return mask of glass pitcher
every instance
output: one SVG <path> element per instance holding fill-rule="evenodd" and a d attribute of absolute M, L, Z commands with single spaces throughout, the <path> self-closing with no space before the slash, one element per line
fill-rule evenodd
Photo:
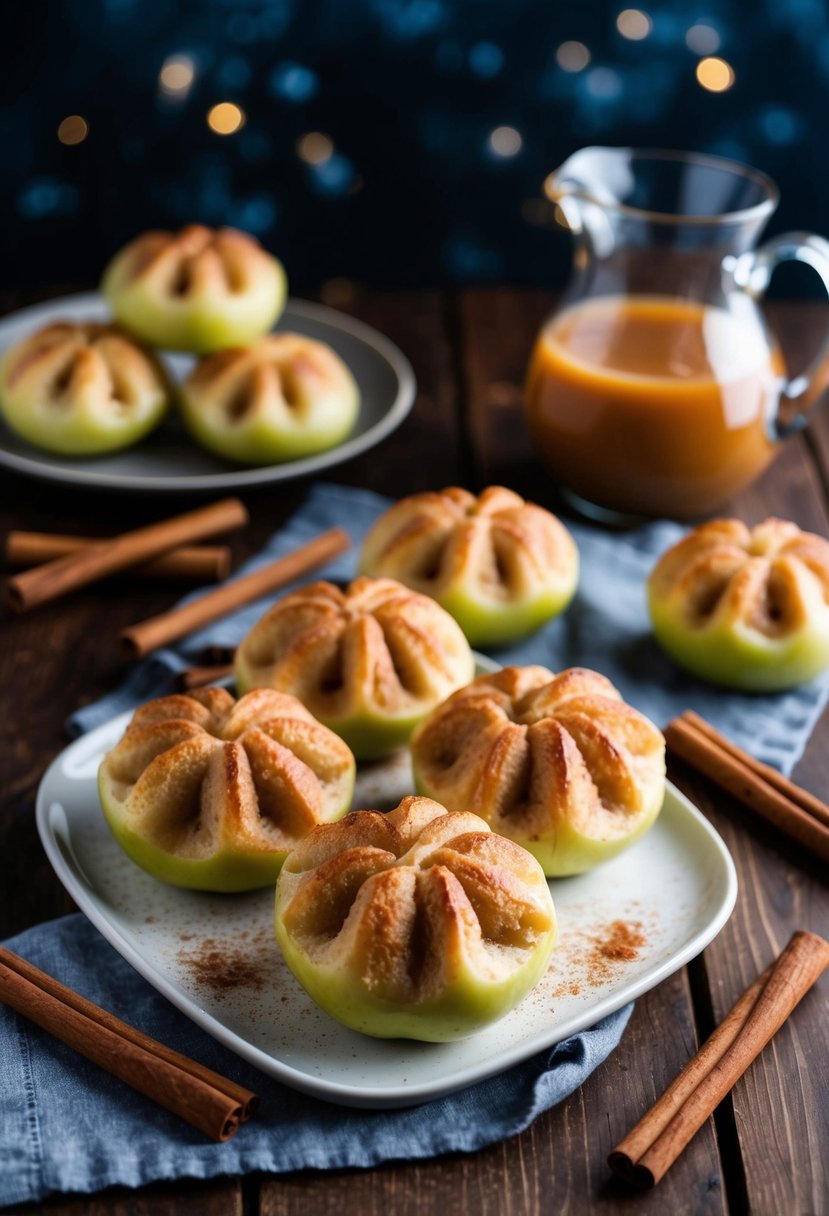
<path fill-rule="evenodd" d="M 582 512 L 609 522 L 656 515 L 687 519 L 709 514 L 766 468 L 780 439 L 803 425 L 808 408 L 826 385 L 827 362 L 824 351 L 808 371 L 789 379 L 780 350 L 767 329 L 758 304 L 777 265 L 786 260 L 804 261 L 818 272 L 829 292 L 829 241 L 800 232 L 778 236 L 756 249 L 761 231 L 778 203 L 777 186 L 763 173 L 719 158 L 681 153 L 595 147 L 578 151 L 547 179 L 546 191 L 558 204 L 575 240 L 574 273 L 561 305 L 541 329 L 530 362 L 525 395 L 526 415 L 538 452 L 567 495 Z"/>

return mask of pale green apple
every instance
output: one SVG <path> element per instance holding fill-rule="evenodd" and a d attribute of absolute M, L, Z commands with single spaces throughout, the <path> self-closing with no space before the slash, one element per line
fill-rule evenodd
<path fill-rule="evenodd" d="M 703 622 L 689 623 L 681 605 L 659 597 L 650 589 L 649 606 L 654 633 L 661 646 L 676 663 L 704 680 L 726 687 L 753 692 L 775 692 L 789 689 L 814 678 L 829 666 L 829 609 L 823 606 L 813 620 L 782 636 L 771 636 L 738 619 L 722 619 L 715 615 Z"/>
<path fill-rule="evenodd" d="M 99 800 L 107 822 L 116 840 L 130 859 L 154 877 L 172 885 L 190 889 L 230 893 L 252 890 L 274 884 L 285 860 L 291 850 L 291 846 L 276 850 L 250 847 L 240 841 L 229 843 L 207 858 L 188 858 L 168 851 L 152 843 L 130 825 L 129 814 L 114 788 L 114 784 L 101 767 L 98 777 Z M 346 782 L 336 816 L 347 813 L 352 798 L 356 769 Z"/>
<path fill-rule="evenodd" d="M 9 348 L 0 364 L 0 410 L 8 426 L 31 445 L 62 456 L 81 457 L 98 455 L 132 446 L 153 430 L 165 415 L 173 395 L 170 381 L 158 360 L 125 335 L 108 326 L 56 323 L 43 329 Z"/>
<path fill-rule="evenodd" d="M 575 593 L 579 574 L 579 556 L 576 544 L 567 529 L 551 512 L 527 501 L 506 486 L 490 486 L 477 496 L 458 486 L 411 495 L 393 504 L 368 531 L 361 548 L 360 572 L 369 576 L 394 578 L 422 594 L 429 595 L 455 618 L 472 646 L 499 646 L 529 635 L 565 609 Z"/>
<path fill-rule="evenodd" d="M 191 226 L 177 234 L 149 233 L 134 240 L 113 257 L 102 276 L 101 290 L 120 324 L 142 339 L 163 349 L 203 354 L 227 348 L 247 345 L 272 328 L 285 308 L 287 281 L 283 265 L 246 234 Z M 223 260 L 227 269 L 219 270 Z"/>
<path fill-rule="evenodd" d="M 318 828 L 288 857 L 276 886 L 275 933 L 289 968 L 307 993 L 326 1013 L 350 1028 L 380 1038 L 402 1037 L 434 1042 L 449 1041 L 471 1035 L 510 1011 L 543 976 L 558 935 L 550 890 L 536 861 L 523 849 L 491 832 L 482 820 L 471 814 L 448 814 L 444 807 L 428 799 L 407 796 L 391 813 L 356 811 L 337 824 Z"/>
<path fill-rule="evenodd" d="M 485 598 L 476 588 L 457 583 L 438 593 L 435 598 L 457 621 L 472 646 L 486 647 L 503 645 L 522 638 L 536 631 L 548 621 L 562 612 L 571 601 L 577 587 L 579 570 L 576 559 L 571 571 L 553 586 L 549 586 L 525 598 L 510 600 L 494 600 Z"/>
<path fill-rule="evenodd" d="M 487 980 L 471 965 L 459 966 L 447 991 L 439 999 L 405 1006 L 384 1000 L 365 988 L 355 985 L 352 975 L 335 965 L 325 966 L 313 961 L 300 944 L 287 933 L 281 921 L 279 897 L 277 892 L 275 924 L 277 939 L 290 970 L 314 1002 L 333 1018 L 351 1029 L 378 1038 L 405 1038 L 431 1042 L 446 1042 L 470 1036 L 508 1013 L 533 989 L 546 971 L 556 938 L 554 929 L 522 967 L 505 979 Z"/>
<path fill-rule="evenodd" d="M 328 345 L 289 332 L 265 336 L 249 348 L 219 353 L 197 365 L 182 387 L 180 401 L 182 417 L 193 439 L 222 458 L 246 464 L 262 465 L 303 458 L 331 448 L 342 442 L 354 428 L 361 402 L 356 382 L 344 363 Z"/>
<path fill-rule="evenodd" d="M 118 843 L 130 859 L 149 874 L 162 881 L 181 888 L 228 893 L 246 891 L 274 884 L 289 850 L 274 852 L 246 850 L 242 847 L 224 849 L 205 859 L 194 859 L 175 855 L 153 844 L 131 828 L 122 803 L 112 796 L 110 787 L 103 774 L 99 772 L 98 787 L 100 803 L 109 827 Z"/>

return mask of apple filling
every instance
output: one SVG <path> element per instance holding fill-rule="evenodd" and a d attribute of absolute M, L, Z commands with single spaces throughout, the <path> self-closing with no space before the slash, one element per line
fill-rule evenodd
<path fill-rule="evenodd" d="M 452 809 L 465 808 L 486 820 L 494 830 L 521 843 L 538 857 L 548 874 L 574 873 L 589 867 L 591 846 L 596 846 L 592 864 L 617 851 L 648 827 L 660 809 L 664 793 L 664 739 L 653 723 L 623 701 L 609 681 L 595 672 L 573 668 L 556 676 L 539 666 L 507 669 L 480 677 L 433 712 L 418 729 L 412 741 L 413 764 L 419 788 Z"/>
<path fill-rule="evenodd" d="M 403 744 L 414 725 L 446 696 L 473 677 L 474 663 L 468 643 L 454 620 L 432 600 L 387 579 L 360 578 L 343 591 L 330 583 L 318 582 L 282 598 L 257 624 L 237 650 L 236 673 L 240 689 L 264 686 L 295 694 L 318 718 L 336 730 L 356 721 L 368 727 L 399 721 L 406 728 L 391 746 Z"/>
<path fill-rule="evenodd" d="M 195 862 L 247 853 L 273 858 L 278 867 L 287 852 L 318 824 L 332 821 L 346 812 L 353 787 L 355 764 L 350 751 L 336 735 L 319 724 L 295 698 L 268 690 L 257 690 L 237 702 L 225 689 L 208 689 L 152 701 L 137 710 L 124 736 L 100 765 L 99 784 L 103 808 L 117 837 L 120 831 L 173 858 Z"/>
<path fill-rule="evenodd" d="M 407 1032 L 413 1037 L 454 1037 L 429 1022 L 436 1016 L 455 1018 L 466 1032 L 482 1015 L 476 1004 L 490 1005 L 488 1020 L 505 1012 L 539 979 L 555 940 L 555 915 L 549 890 L 537 861 L 514 843 L 493 834 L 482 820 L 468 813 L 452 814 L 430 799 L 409 797 L 386 816 L 373 811 L 353 812 L 338 824 L 315 830 L 288 859 L 277 888 L 276 929 L 288 962 L 312 996 L 332 1015 L 370 1033 L 406 1033 L 394 1014 L 415 1014 Z M 347 1011 L 337 1005 L 336 994 L 344 983 L 351 994 Z"/>

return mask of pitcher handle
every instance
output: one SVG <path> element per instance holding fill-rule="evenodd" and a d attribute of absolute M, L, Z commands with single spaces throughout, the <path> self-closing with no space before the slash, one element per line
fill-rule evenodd
<path fill-rule="evenodd" d="M 775 269 L 785 261 L 795 261 L 803 263 L 816 270 L 829 296 L 829 241 L 815 235 L 801 232 L 791 232 L 772 238 L 758 249 L 725 261 L 726 269 L 731 270 L 734 284 L 759 301 L 765 293 Z M 775 429 L 775 438 L 782 438 L 799 430 L 806 425 L 812 407 L 829 382 L 829 333 L 818 353 L 804 372 L 784 382 L 780 398 L 801 405 L 791 421 L 782 423 L 778 413 L 772 421 Z"/>

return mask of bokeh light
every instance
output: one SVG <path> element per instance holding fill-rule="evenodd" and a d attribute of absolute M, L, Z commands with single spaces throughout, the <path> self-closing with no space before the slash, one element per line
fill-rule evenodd
<path fill-rule="evenodd" d="M 63 144 L 69 146 L 80 144 L 87 138 L 89 131 L 89 124 L 82 116 L 77 114 L 65 117 L 60 123 L 57 129 L 58 140 Z"/>
<path fill-rule="evenodd" d="M 555 55 L 558 65 L 567 72 L 576 73 L 581 71 L 590 64 L 591 56 L 589 50 L 585 44 L 579 41 L 566 41 L 557 48 Z"/>
<path fill-rule="evenodd" d="M 296 146 L 296 151 L 299 158 L 307 164 L 314 165 L 323 164 L 331 158 L 334 152 L 334 144 L 330 137 L 323 133 L 314 131 L 305 134 L 298 139 Z"/>
<path fill-rule="evenodd" d="M 175 55 L 167 58 L 164 63 L 159 74 L 159 84 L 162 91 L 167 95 L 180 97 L 188 93 L 193 83 L 195 76 L 195 64 L 191 57 L 184 55 Z"/>
<path fill-rule="evenodd" d="M 513 157 L 519 153 L 523 145 L 523 140 L 521 135 L 514 127 L 503 125 L 495 128 L 488 137 L 488 144 L 491 151 L 497 156 L 504 158 Z"/>
<path fill-rule="evenodd" d="M 652 20 L 646 12 L 638 9 L 626 9 L 619 13 L 616 20 L 616 28 L 624 38 L 634 41 L 639 41 L 647 38 L 652 29 Z"/>
<path fill-rule="evenodd" d="M 685 41 L 688 48 L 697 54 L 703 56 L 713 55 L 720 49 L 721 39 L 717 30 L 711 25 L 704 23 L 697 23 L 688 29 L 685 36 Z"/>
<path fill-rule="evenodd" d="M 244 125 L 245 115 L 242 109 L 233 102 L 222 102 L 215 105 L 208 111 L 207 122 L 210 128 L 217 134 L 224 136 L 232 134 L 240 129 Z"/>
<path fill-rule="evenodd" d="M 699 84 L 708 91 L 718 93 L 726 91 L 733 85 L 735 78 L 734 70 L 728 62 L 721 58 L 712 56 L 704 58 L 696 65 L 696 77 Z"/>

